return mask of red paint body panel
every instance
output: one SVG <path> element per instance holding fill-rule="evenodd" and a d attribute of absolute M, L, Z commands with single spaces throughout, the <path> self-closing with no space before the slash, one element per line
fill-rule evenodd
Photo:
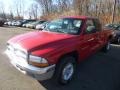
<path fill-rule="evenodd" d="M 72 37 L 74 36 L 72 35 L 62 34 L 50 32 L 36 31 L 37 32 L 32 32 L 21 35 L 19 35 L 15 37 L 8 41 L 10 43 L 19 44 L 28 51 L 34 48 L 39 46 L 40 45 L 44 47 L 44 46 L 48 45 L 49 47 L 48 43 L 49 44 L 53 42 L 65 39 Z"/>
<path fill-rule="evenodd" d="M 101 48 L 107 43 L 109 37 L 112 33 L 112 31 L 108 30 L 102 30 L 99 32 L 92 34 L 86 34 L 88 35 L 83 34 L 84 31 L 86 26 L 87 25 L 83 24 L 82 31 L 80 34 L 81 35 L 74 35 L 66 34 L 51 32 L 40 31 L 32 32 L 25 34 L 17 36 L 9 40 L 8 43 L 13 44 L 19 44 L 21 46 L 33 55 L 39 56 L 47 59 L 50 64 L 56 64 L 58 62 L 59 58 L 65 54 L 69 53 L 73 51 L 77 51 L 79 55 L 79 61 L 81 61 L 83 60 Z M 88 19 L 90 19 L 90 17 L 82 16 L 72 16 L 70 17 L 63 17 L 66 18 L 74 18 L 83 19 L 85 24 L 85 22 Z"/>

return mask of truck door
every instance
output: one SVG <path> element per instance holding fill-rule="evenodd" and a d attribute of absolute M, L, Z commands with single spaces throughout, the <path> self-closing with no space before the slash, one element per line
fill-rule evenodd
<path fill-rule="evenodd" d="M 91 47 L 90 52 L 91 54 L 95 52 L 100 48 L 101 48 L 102 42 L 103 44 L 101 37 L 101 33 L 102 35 L 101 30 L 102 29 L 100 23 L 98 19 L 92 19 L 87 21 L 88 24 L 87 25 L 87 30 L 86 28 L 87 34 L 91 37 L 90 41 L 91 39 Z M 88 25 L 90 23 L 91 21 L 91 25 Z"/>
<path fill-rule="evenodd" d="M 82 54 L 81 55 L 83 56 L 80 56 L 84 59 L 90 55 L 92 54 L 93 45 L 94 47 L 96 45 L 95 40 L 96 39 L 95 36 L 96 30 L 95 32 L 95 27 L 94 23 L 92 19 L 88 19 L 85 24 L 86 25 L 85 29 L 83 33 L 83 39 L 81 48 Z"/>
<path fill-rule="evenodd" d="M 93 19 L 88 19 L 86 22 L 86 27 L 84 31 L 83 37 L 84 43 L 86 43 L 85 47 L 86 46 L 85 50 L 86 48 L 85 52 L 85 56 L 88 56 L 94 53 L 100 46 L 98 45 L 100 45 L 99 42 L 99 32 L 97 32 L 97 29 L 95 23 Z"/>

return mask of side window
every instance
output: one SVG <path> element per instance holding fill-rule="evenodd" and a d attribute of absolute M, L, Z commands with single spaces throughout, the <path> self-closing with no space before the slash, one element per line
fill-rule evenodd
<path fill-rule="evenodd" d="M 87 20 L 86 23 L 86 29 L 85 33 L 88 34 L 95 33 L 96 31 L 96 30 L 93 20 Z"/>
<path fill-rule="evenodd" d="M 94 23 L 96 28 L 96 31 L 101 31 L 102 30 L 102 26 L 99 20 L 98 19 L 94 19 Z"/>

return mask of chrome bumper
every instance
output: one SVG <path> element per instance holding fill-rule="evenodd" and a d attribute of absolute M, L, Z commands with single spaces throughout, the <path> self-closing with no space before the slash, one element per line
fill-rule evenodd
<path fill-rule="evenodd" d="M 11 63 L 14 67 L 20 71 L 25 74 L 27 74 L 37 79 L 43 81 L 41 80 L 46 80 L 51 78 L 53 76 L 55 69 L 55 65 L 53 65 L 43 68 L 39 68 L 28 64 L 27 61 L 19 57 L 17 57 L 12 53 L 8 50 L 6 50 L 5 53 L 5 55 L 6 53 L 9 58 Z"/>

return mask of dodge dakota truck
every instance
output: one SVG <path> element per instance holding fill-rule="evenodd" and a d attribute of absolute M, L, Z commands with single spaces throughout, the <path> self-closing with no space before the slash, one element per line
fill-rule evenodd
<path fill-rule="evenodd" d="M 102 28 L 101 24 L 97 18 L 95 18 L 84 16 L 72 16 L 70 17 L 65 17 L 49 22 L 43 31 L 35 31 L 20 35 L 14 37 L 7 42 L 7 48 L 6 53 L 9 58 L 12 65 L 22 72 L 32 74 L 35 78 L 39 77 L 39 80 L 44 80 L 52 78 L 57 82 L 62 84 L 66 84 L 70 81 L 71 81 L 75 73 L 77 64 L 83 61 L 90 56 L 94 54 L 98 51 L 101 50 L 105 52 L 109 51 L 110 49 L 110 40 L 112 39 L 113 35 L 114 34 L 112 30 L 102 29 Z"/>

